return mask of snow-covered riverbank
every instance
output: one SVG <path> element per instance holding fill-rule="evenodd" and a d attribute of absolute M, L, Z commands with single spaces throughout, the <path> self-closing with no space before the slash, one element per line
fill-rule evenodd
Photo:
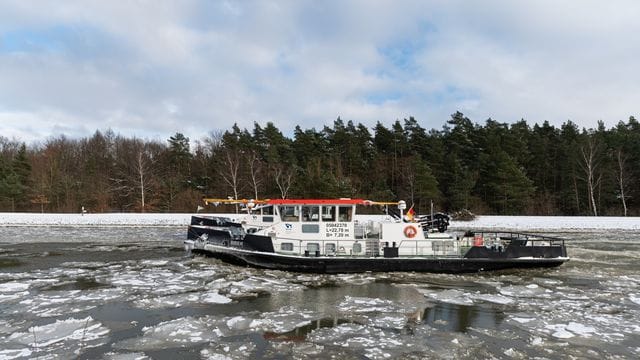
<path fill-rule="evenodd" d="M 451 230 L 462 229 L 474 229 L 528 231 L 589 231 L 610 230 L 640 231 L 640 217 L 565 217 L 543 216 L 480 216 L 472 221 L 452 221 Z M 182 213 L 147 213 L 143 214 L 135 213 L 81 214 L 0 213 L 0 226 L 184 226 L 188 225 L 192 214 Z M 217 214 L 234 218 L 235 214 Z"/>
<path fill-rule="evenodd" d="M 69 213 L 0 213 L 0 226 L 184 226 L 188 225 L 192 214 L 182 213 L 115 213 L 95 214 L 89 213 L 85 214 Z"/>
<path fill-rule="evenodd" d="M 468 228 L 475 229 L 526 231 L 552 231 L 565 232 L 588 231 L 622 230 L 627 231 L 640 231 L 640 217 L 599 217 L 577 216 L 573 217 L 565 216 L 478 216 L 475 220 L 466 222 L 451 222 L 451 229 L 464 229 Z"/>

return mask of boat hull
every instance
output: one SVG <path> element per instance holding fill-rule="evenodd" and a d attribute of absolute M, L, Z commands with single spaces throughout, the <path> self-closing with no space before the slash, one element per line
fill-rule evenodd
<path fill-rule="evenodd" d="M 299 272 L 320 273 L 395 272 L 468 273 L 509 269 L 557 267 L 567 261 L 568 257 L 537 258 L 533 257 L 511 258 L 465 258 L 431 257 L 403 257 L 387 258 L 383 257 L 307 256 L 295 256 L 249 250 L 238 248 L 207 244 L 201 247 L 196 247 L 191 251 L 220 259 L 231 264 L 269 269 Z"/>

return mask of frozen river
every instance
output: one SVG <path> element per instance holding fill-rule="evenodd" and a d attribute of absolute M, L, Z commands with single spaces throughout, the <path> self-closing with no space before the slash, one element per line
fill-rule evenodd
<path fill-rule="evenodd" d="M 640 244 L 637 231 L 600 232 L 560 234 L 580 241 L 569 242 L 571 261 L 556 269 L 456 275 L 401 273 L 320 276 L 234 267 L 208 258 L 185 256 L 182 247 L 185 226 L 139 227 L 103 226 L 99 227 L 52 227 L 0 226 L 0 359 L 45 358 L 128 359 L 161 359 L 332 358 L 336 359 L 435 358 L 588 358 L 640 358 Z"/>

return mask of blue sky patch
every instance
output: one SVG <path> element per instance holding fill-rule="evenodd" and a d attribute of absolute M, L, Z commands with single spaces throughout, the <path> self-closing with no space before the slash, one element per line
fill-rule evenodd
<path fill-rule="evenodd" d="M 106 33 L 96 28 L 79 25 L 63 26 L 59 25 L 46 28 L 17 29 L 0 34 L 0 53 L 30 53 L 61 54 L 78 58 L 113 57 L 122 53 L 122 45 Z"/>
<path fill-rule="evenodd" d="M 3 52 L 58 52 L 63 51 L 69 46 L 68 42 L 71 32 L 70 28 L 64 27 L 56 27 L 52 28 L 39 30 L 37 29 L 22 29 L 6 32 L 1 35 L 1 48 Z"/>

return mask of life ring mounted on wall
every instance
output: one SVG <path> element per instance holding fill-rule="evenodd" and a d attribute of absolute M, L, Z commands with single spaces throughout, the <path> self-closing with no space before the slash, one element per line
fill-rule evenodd
<path fill-rule="evenodd" d="M 415 226 L 411 225 L 409 225 L 404 228 L 403 232 L 406 238 L 414 238 L 417 234 L 418 232 Z"/>

